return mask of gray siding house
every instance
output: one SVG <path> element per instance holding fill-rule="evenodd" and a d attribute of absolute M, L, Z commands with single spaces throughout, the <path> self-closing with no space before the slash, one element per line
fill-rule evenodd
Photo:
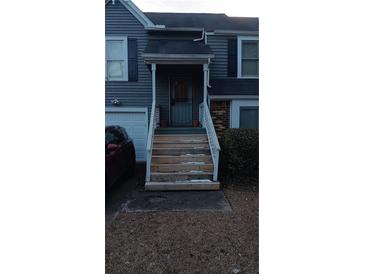
<path fill-rule="evenodd" d="M 179 13 L 144 13 L 129 0 L 107 0 L 105 4 L 105 37 L 106 41 L 105 88 L 106 125 L 119 125 L 124 127 L 132 138 L 136 148 L 137 161 L 146 161 L 146 189 L 153 190 L 205 189 L 218 189 L 219 136 L 227 128 L 258 128 L 259 63 L 258 44 L 258 18 L 229 17 L 225 14 Z"/>

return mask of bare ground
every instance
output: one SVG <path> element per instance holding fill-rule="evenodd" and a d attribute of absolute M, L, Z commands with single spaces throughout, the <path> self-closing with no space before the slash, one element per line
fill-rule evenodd
<path fill-rule="evenodd" d="M 106 229 L 106 273 L 112 274 L 117 273 L 245 273 L 249 274 L 258 272 L 258 188 L 249 180 L 240 186 L 231 183 L 224 188 L 225 196 L 229 201 L 233 210 L 233 213 L 189 212 L 150 213 L 120 213 Z"/>

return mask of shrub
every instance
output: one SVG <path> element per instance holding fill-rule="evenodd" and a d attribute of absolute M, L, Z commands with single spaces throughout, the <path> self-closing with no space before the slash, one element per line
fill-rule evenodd
<path fill-rule="evenodd" d="M 229 177 L 237 178 L 243 176 L 258 177 L 259 165 L 259 133 L 258 129 L 228 129 L 223 132 L 220 141 L 221 150 L 220 155 L 220 177 L 224 178 Z"/>

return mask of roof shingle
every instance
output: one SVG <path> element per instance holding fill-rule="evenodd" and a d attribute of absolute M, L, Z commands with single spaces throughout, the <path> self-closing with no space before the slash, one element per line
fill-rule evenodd
<path fill-rule="evenodd" d="M 170 40 L 164 39 L 158 40 L 153 39 L 148 42 L 143 54 L 213 54 L 213 53 L 210 47 L 202 42 L 195 42 L 191 40 Z"/>
<path fill-rule="evenodd" d="M 197 13 L 163 13 L 145 12 L 145 14 L 154 24 L 163 25 L 169 28 L 203 28 L 207 31 L 222 30 L 229 30 L 252 31 L 258 31 L 258 24 L 259 20 L 255 17 L 229 17 L 225 14 Z"/>

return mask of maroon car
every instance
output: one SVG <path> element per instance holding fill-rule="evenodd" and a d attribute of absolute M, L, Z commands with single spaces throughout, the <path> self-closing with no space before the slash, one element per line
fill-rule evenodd
<path fill-rule="evenodd" d="M 134 171 L 136 161 L 134 145 L 132 139 L 128 135 L 125 129 L 121 127 L 117 126 L 109 126 L 105 128 L 105 180 L 106 180 L 105 184 L 107 189 L 111 187 L 116 181 L 124 175 L 128 174 L 129 175 L 133 173 Z"/>

